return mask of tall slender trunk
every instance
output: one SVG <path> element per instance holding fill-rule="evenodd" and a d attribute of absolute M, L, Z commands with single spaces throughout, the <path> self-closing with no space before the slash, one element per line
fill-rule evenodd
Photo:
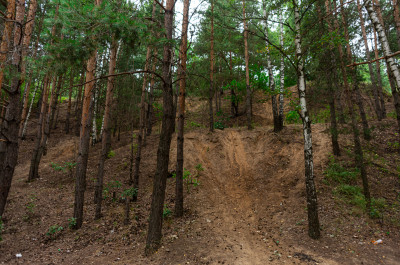
<path fill-rule="evenodd" d="M 150 88 L 148 98 L 148 103 L 147 114 L 146 121 L 147 119 L 146 132 L 146 136 L 150 136 L 152 132 L 152 128 L 153 124 L 152 122 L 153 118 L 153 111 L 154 90 L 155 80 L 155 76 L 154 72 L 156 71 L 156 60 L 152 60 L 152 71 L 150 83 Z M 157 47 L 154 47 L 153 57 L 156 58 L 158 53 Z"/>
<path fill-rule="evenodd" d="M 14 0 L 11 0 L 7 1 L 6 21 L 4 24 L 4 29 L 0 46 L 0 95 L 1 93 L 3 80 L 4 78 L 4 69 L 6 65 L 7 55 L 9 51 L 14 23 L 13 21 L 15 17 L 16 9 L 16 1 Z"/>
<path fill-rule="evenodd" d="M 162 233 L 163 210 L 165 195 L 166 183 L 168 172 L 169 157 L 172 134 L 174 129 L 173 103 L 172 78 L 171 67 L 172 49 L 171 42 L 166 42 L 164 47 L 163 64 L 163 77 L 164 81 L 163 88 L 163 115 L 161 132 L 157 155 L 157 166 L 154 178 L 152 200 L 147 239 L 146 244 L 146 249 L 148 253 L 152 252 L 158 248 L 161 241 Z M 167 41 L 172 39 L 173 17 L 174 13 L 173 8 L 175 0 L 167 0 L 164 21 Z"/>
<path fill-rule="evenodd" d="M 394 89 L 396 95 L 400 86 L 400 72 L 398 67 L 393 57 L 387 57 L 392 54 L 383 26 L 379 20 L 375 10 L 373 7 L 371 0 L 365 0 L 364 4 L 366 8 L 374 28 L 378 34 L 379 38 L 383 51 L 384 56 L 386 56 L 385 60 L 387 64 L 388 72 L 393 76 L 392 78 L 393 82 L 397 88 Z M 396 110 L 397 118 L 400 114 L 398 111 L 400 109 L 395 106 Z M 400 120 L 398 119 L 399 124 L 398 125 L 400 131 Z M 392 76 L 389 76 L 389 80 L 390 78 Z M 392 93 L 393 95 L 393 90 Z"/>
<path fill-rule="evenodd" d="M 107 87 L 105 107 L 104 116 L 104 128 L 102 138 L 102 148 L 99 163 L 98 169 L 97 180 L 95 188 L 94 200 L 96 205 L 95 220 L 101 218 L 101 210 L 103 191 L 104 165 L 111 147 L 111 136 L 110 132 L 111 126 L 110 115 L 111 117 L 112 104 L 114 85 L 114 77 L 109 77 L 107 81 Z M 114 75 L 115 71 L 117 57 L 118 43 L 114 36 L 112 42 L 110 55 L 109 70 L 108 75 Z"/>
<path fill-rule="evenodd" d="M 214 66 L 214 0 L 211 0 L 211 19 L 210 17 L 211 22 L 210 43 L 210 78 L 209 99 L 209 128 L 210 132 L 214 132 L 214 124 L 213 109 L 212 102 L 214 91 L 214 82 L 213 78 Z"/>
<path fill-rule="evenodd" d="M 301 109 L 301 116 L 303 124 L 304 148 L 305 170 L 305 179 L 307 199 L 308 223 L 308 233 L 311 238 L 316 239 L 320 238 L 320 228 L 318 214 L 318 206 L 316 190 L 314 182 L 314 176 L 312 143 L 311 120 L 309 119 L 306 100 L 306 89 L 302 51 L 301 42 L 300 21 L 301 23 L 300 17 L 299 8 L 295 0 L 293 1 L 294 7 L 295 30 L 296 32 L 295 41 L 297 64 L 298 88 L 299 98 Z"/>
<path fill-rule="evenodd" d="M 285 70 L 284 57 L 285 56 L 281 55 L 280 68 L 280 84 L 279 105 L 279 117 L 278 119 L 280 128 L 283 128 L 284 122 L 284 82 Z M 283 37 L 284 33 L 283 22 L 283 18 L 282 14 L 283 10 L 282 10 L 279 16 L 280 22 L 280 46 L 282 50 L 284 47 L 284 41 Z"/>
<path fill-rule="evenodd" d="M 51 129 L 55 129 L 56 125 L 56 118 L 60 101 L 59 100 L 61 90 L 63 82 L 63 75 L 61 75 L 58 79 L 57 85 L 55 93 L 54 101 L 52 104 L 52 108 L 50 121 L 49 126 L 50 124 L 49 136 L 51 132 Z"/>
<path fill-rule="evenodd" d="M 376 59 L 380 58 L 379 57 L 378 46 L 378 40 L 377 36 L 376 31 L 377 30 L 373 29 L 374 39 L 374 51 L 376 62 L 375 64 L 377 77 L 378 89 L 378 93 L 380 101 L 381 109 L 382 113 L 382 117 L 385 118 L 386 116 L 386 110 L 383 92 L 383 84 L 382 80 L 381 73 L 380 61 Z"/>
<path fill-rule="evenodd" d="M 279 121 L 279 112 L 277 103 L 276 88 L 274 77 L 272 64 L 271 60 L 269 39 L 268 28 L 268 21 L 267 23 L 268 16 L 265 1 L 263 1 L 263 5 L 264 27 L 264 32 L 266 40 L 267 56 L 267 63 L 269 82 L 269 86 L 271 93 L 271 98 L 273 117 L 274 131 L 277 132 L 281 131 L 282 129 L 281 123 Z"/>
<path fill-rule="evenodd" d="M 363 158 L 363 153 L 359 133 L 357 126 L 357 123 L 354 111 L 354 107 L 353 103 L 354 101 L 353 94 L 348 83 L 347 70 L 345 66 L 343 53 L 341 44 L 338 44 L 340 63 L 346 95 L 347 103 L 351 119 L 351 123 L 353 135 L 353 139 L 355 148 L 354 149 L 356 164 L 360 170 L 364 189 L 363 191 L 365 196 L 367 209 L 370 209 L 371 202 L 369 190 L 368 180 L 364 163 Z M 338 26 L 337 20 L 335 20 L 335 27 L 337 30 Z M 334 1 L 334 10 L 337 9 Z"/>
<path fill-rule="evenodd" d="M 184 130 L 185 108 L 186 79 L 186 75 L 187 51 L 187 36 L 189 17 L 189 0 L 185 0 L 183 10 L 182 33 L 182 41 L 180 49 L 180 61 L 181 63 L 179 73 L 180 82 L 179 99 L 178 118 L 177 153 L 176 180 L 175 212 L 175 216 L 179 217 L 183 215 L 184 206 L 183 189 L 183 175 L 184 153 Z"/>
<path fill-rule="evenodd" d="M 325 71 L 326 75 L 328 94 L 328 99 L 330 110 L 330 120 L 331 126 L 330 130 L 333 153 L 336 156 L 340 156 L 340 147 L 338 141 L 338 133 L 336 116 L 335 91 L 339 89 L 337 85 L 334 90 L 333 84 L 337 84 L 336 79 L 337 81 L 337 75 L 336 60 L 334 52 L 334 46 L 329 44 L 329 48 L 326 54 L 328 61 L 327 66 L 328 70 Z M 328 25 L 328 29 L 329 33 L 333 32 L 332 20 L 329 16 L 326 20 Z M 326 12 L 327 14 L 330 9 L 330 0 L 325 0 Z M 317 6 L 318 14 L 320 20 L 323 20 L 323 16 L 320 10 L 319 6 Z M 320 34 L 324 34 L 325 29 L 324 24 L 321 24 L 320 30 Z"/>
<path fill-rule="evenodd" d="M 75 192 L 74 213 L 73 217 L 76 219 L 76 224 L 75 228 L 78 229 L 82 226 L 83 221 L 83 217 L 84 195 L 86 188 L 86 171 L 88 162 L 90 139 L 90 135 L 92 122 L 93 100 L 93 93 L 95 82 L 93 81 L 85 84 L 85 91 L 83 99 L 82 112 L 81 124 L 80 131 L 80 138 L 78 155 L 76 165 L 76 175 Z M 87 63 L 86 82 L 93 80 L 95 75 L 96 59 L 97 49 L 92 54 Z"/>
<path fill-rule="evenodd" d="M 39 155 L 43 133 L 45 121 L 45 119 L 47 111 L 48 93 L 49 82 L 49 78 L 46 74 L 43 86 L 42 96 L 42 100 L 40 114 L 37 129 L 37 133 L 35 145 L 33 152 L 33 154 L 31 159 L 30 172 L 29 171 L 28 181 L 33 181 L 34 179 L 39 178 L 38 170 L 39 168 Z"/>
<path fill-rule="evenodd" d="M 380 120 L 383 118 L 381 104 L 380 105 L 378 90 L 375 77 L 375 74 L 373 70 L 372 64 L 368 63 L 368 66 L 372 85 L 372 89 L 374 100 L 375 105 L 375 109 L 377 116 L 378 120 Z M 367 37 L 364 20 L 360 3 L 360 0 L 357 0 L 357 6 L 360 19 L 360 24 L 362 31 L 362 35 L 363 37 L 366 54 L 366 58 L 368 62 L 370 62 L 371 60 L 370 52 L 369 50 Z"/>
<path fill-rule="evenodd" d="M 85 86 L 79 86 L 78 89 L 77 99 L 76 103 L 75 116 L 75 135 L 78 136 L 80 135 L 81 120 L 82 112 L 82 106 L 83 100 L 82 89 L 83 91 Z M 80 83 L 84 83 L 85 79 L 85 72 L 83 72 L 81 76 L 81 80 Z"/>
<path fill-rule="evenodd" d="M 29 5 L 29 9 L 27 17 L 27 22 L 25 26 L 23 41 L 22 54 L 22 63 L 21 67 L 22 75 L 22 84 L 25 80 L 26 70 L 26 59 L 28 52 L 30 42 L 34 27 L 35 18 L 37 6 L 37 0 L 31 0 Z M 26 83 L 26 88 L 24 94 L 23 104 L 23 108 L 19 133 L 19 137 L 23 138 L 22 131 L 23 133 L 23 125 L 25 121 L 27 114 L 28 104 L 31 85 L 31 78 L 27 84 Z M 41 25 L 39 25 L 40 28 L 39 33 L 41 30 Z"/>
<path fill-rule="evenodd" d="M 363 130 L 363 135 L 365 140 L 370 140 L 371 136 L 367 118 L 366 115 L 363 102 L 361 96 L 357 79 L 357 71 L 356 67 L 353 67 L 349 69 L 353 82 L 353 89 L 355 98 L 359 109 L 362 122 Z M 345 11 L 344 8 L 344 4 L 343 0 L 340 0 L 342 15 L 341 17 L 345 35 L 346 43 L 346 47 L 347 59 L 348 63 L 352 63 L 353 61 L 353 57 L 350 45 L 350 39 L 348 30 L 346 9 Z M 336 3 L 334 0 L 334 5 L 336 5 Z"/>
<path fill-rule="evenodd" d="M 133 187 L 138 190 L 139 186 L 139 176 L 142 146 L 143 142 L 143 138 L 145 127 L 145 122 L 146 108 L 145 110 L 146 102 L 145 100 L 146 96 L 146 88 L 148 84 L 147 73 L 144 73 L 142 87 L 141 91 L 140 112 L 139 127 L 139 131 L 137 135 L 137 148 L 135 160 L 135 164 L 133 180 Z M 145 67 L 145 71 L 147 71 L 149 67 L 150 61 L 151 51 L 151 47 L 148 45 L 147 50 Z M 155 11 L 155 4 L 153 4 L 153 14 Z M 137 197 L 135 195 L 132 201 L 136 201 Z"/>
<path fill-rule="evenodd" d="M 397 38 L 398 46 L 398 50 L 400 50 L 400 6 L 399 8 L 400 1 L 398 0 L 392 0 L 393 4 L 393 10 L 394 18 L 396 29 Z"/>
<path fill-rule="evenodd" d="M 86 173 L 88 161 L 90 141 L 90 133 L 92 117 L 93 105 L 92 97 L 95 84 L 93 80 L 95 75 L 96 63 L 97 50 L 95 48 L 87 62 L 86 81 L 85 88 L 85 92 L 83 100 L 82 113 L 80 136 L 79 149 L 76 164 L 76 171 L 75 196 L 73 217 L 75 218 L 76 222 L 75 228 L 78 229 L 82 226 L 83 220 L 84 195 L 86 188 Z M 96 7 L 101 4 L 101 0 L 95 0 Z"/>
<path fill-rule="evenodd" d="M 233 117 L 237 117 L 238 113 L 238 108 L 235 91 L 233 86 L 231 86 L 230 97 L 231 95 L 231 116 Z M 230 75 L 233 76 L 233 66 L 232 51 L 230 51 L 229 54 L 229 63 Z"/>
<path fill-rule="evenodd" d="M 133 75 L 132 90 L 130 110 L 130 116 L 131 114 L 130 120 L 131 124 L 130 149 L 130 164 L 129 173 L 130 171 L 129 178 L 129 182 L 128 182 L 131 186 L 133 183 L 133 167 L 134 161 L 135 143 L 134 138 L 135 140 L 134 127 L 134 117 L 132 109 L 136 105 L 135 100 L 135 78 Z M 133 67 L 133 71 L 135 70 L 134 61 L 134 59 L 132 63 Z"/>
<path fill-rule="evenodd" d="M 248 28 L 246 16 L 246 4 L 245 0 L 242 1 L 243 5 L 243 22 L 244 32 L 243 30 L 244 38 L 244 45 L 245 63 L 246 85 L 246 108 L 247 124 L 248 130 L 253 129 L 252 120 L 252 98 L 251 100 L 252 95 L 250 87 L 249 65 L 249 61 L 248 42 Z"/>
<path fill-rule="evenodd" d="M 15 167 L 16 167 L 18 159 L 18 148 L 19 150 L 18 137 L 19 126 L 21 111 L 20 105 L 21 69 L 21 30 L 23 19 L 23 13 L 22 16 L 17 15 L 15 20 L 19 23 L 15 23 L 19 29 L 14 32 L 14 36 L 17 41 L 14 44 L 14 52 L 11 64 L 11 68 L 10 71 L 12 74 L 11 86 L 7 93 L 9 97 L 9 102 L 7 106 L 3 122 L 1 126 L 0 145 L 0 216 L 3 216 L 7 200 L 8 195 L 11 185 Z M 20 12 L 24 12 L 24 8 L 25 0 L 20 0 L 18 3 L 18 11 Z M 13 2 L 13 0 L 9 0 L 8 3 Z"/>
<path fill-rule="evenodd" d="M 32 109 L 33 105 L 36 95 L 38 87 L 42 86 L 44 84 L 40 85 L 35 86 L 35 87 L 32 98 L 27 114 L 23 125 L 22 128 L 22 130 L 21 137 L 24 138 L 26 134 L 26 130 L 28 121 L 31 114 Z M 42 89 L 43 91 L 43 88 Z"/>
<path fill-rule="evenodd" d="M 139 127 L 139 131 L 137 137 L 137 148 L 135 160 L 135 165 L 133 179 L 133 186 L 138 192 L 139 186 L 139 175 L 140 171 L 141 153 L 143 145 L 143 137 L 145 133 L 146 121 L 146 90 L 148 83 L 147 77 L 148 77 L 147 73 L 144 73 L 142 87 L 141 91 L 140 112 Z M 151 59 L 151 55 L 152 49 L 150 45 L 147 48 L 146 60 L 144 70 L 148 71 Z M 156 2 L 153 2 L 152 18 L 155 19 L 156 6 Z M 132 198 L 135 202 L 137 199 L 137 192 L 136 195 Z"/>
<path fill-rule="evenodd" d="M 70 121 L 72 102 L 72 97 L 74 78 L 74 73 L 73 69 L 71 69 L 70 78 L 68 100 L 68 104 L 66 117 L 65 126 L 64 130 L 66 134 L 69 134 L 70 130 Z"/>
<path fill-rule="evenodd" d="M 97 136 L 97 112 L 96 107 L 98 95 L 99 91 L 98 92 L 98 87 L 96 87 L 96 83 L 95 83 L 93 91 L 92 102 L 93 100 L 93 110 L 92 119 L 91 138 L 91 143 L 93 147 L 98 141 Z"/>

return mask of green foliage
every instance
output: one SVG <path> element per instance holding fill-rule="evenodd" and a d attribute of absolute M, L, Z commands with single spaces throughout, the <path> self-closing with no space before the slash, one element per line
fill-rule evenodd
<path fill-rule="evenodd" d="M 336 188 L 336 192 L 350 198 L 352 198 L 355 196 L 357 196 L 362 195 L 361 188 L 357 186 L 354 186 L 346 184 L 341 184 Z"/>
<path fill-rule="evenodd" d="M 359 170 L 356 168 L 352 168 L 348 169 L 343 166 L 335 160 L 335 156 L 331 155 L 327 169 L 324 172 L 325 178 L 328 182 L 332 181 L 336 183 L 343 184 L 343 183 L 348 184 L 355 180 L 359 174 Z"/>
<path fill-rule="evenodd" d="M 105 186 L 103 190 L 103 198 L 106 199 L 110 197 L 110 195 L 113 195 L 113 201 L 117 198 L 114 196 L 117 191 L 122 187 L 122 183 L 121 182 L 116 180 L 111 180 L 113 181 L 108 182 Z"/>
<path fill-rule="evenodd" d="M 68 175 L 71 176 L 74 168 L 75 168 L 76 164 L 76 162 L 72 162 L 66 161 L 68 162 L 64 162 L 60 164 L 59 164 L 52 162 L 51 161 L 50 166 L 56 171 L 60 171 L 64 173 L 68 172 Z"/>
<path fill-rule="evenodd" d="M 229 122 L 230 118 L 228 115 L 221 111 L 218 111 L 216 114 L 216 121 L 214 123 L 214 128 L 222 130 L 228 126 L 224 125 L 227 123 L 225 122 Z"/>
<path fill-rule="evenodd" d="M 200 128 L 205 126 L 199 123 L 193 122 L 195 121 L 190 121 L 189 124 L 189 128 Z"/>
<path fill-rule="evenodd" d="M 394 149 L 399 149 L 400 147 L 400 143 L 397 141 L 393 141 L 395 142 L 387 142 L 388 147 Z"/>
<path fill-rule="evenodd" d="M 214 122 L 214 128 L 217 129 L 223 130 L 225 127 L 225 126 L 221 121 L 218 121 Z"/>
<path fill-rule="evenodd" d="M 172 216 L 172 211 L 168 208 L 167 204 L 164 204 L 163 211 L 163 217 L 164 219 L 168 218 Z"/>
<path fill-rule="evenodd" d="M 299 111 L 292 110 L 290 111 L 288 111 L 285 116 L 285 119 L 288 124 L 296 124 L 301 123 L 301 118 L 298 112 Z"/>
<path fill-rule="evenodd" d="M 395 111 L 393 111 L 388 113 L 387 112 L 387 116 L 394 119 L 397 119 L 397 115 Z"/>
<path fill-rule="evenodd" d="M 189 192 L 190 194 L 190 186 L 196 187 L 200 185 L 200 181 L 198 179 L 200 172 L 204 171 L 204 169 L 201 164 L 199 164 L 195 166 L 196 171 L 194 175 L 189 171 L 190 170 L 184 169 L 183 176 L 183 181 L 185 182 L 188 194 Z M 175 178 L 176 178 L 176 173 L 173 173 L 172 177 Z"/>
<path fill-rule="evenodd" d="M 204 167 L 203 169 L 202 164 L 197 164 L 199 165 L 195 165 L 197 166 L 195 167 L 198 172 L 204 171 Z"/>
<path fill-rule="evenodd" d="M 135 196 L 137 196 L 138 190 L 139 189 L 135 188 L 131 187 L 131 188 L 125 190 L 121 193 L 121 197 L 122 199 L 131 198 Z"/>
<path fill-rule="evenodd" d="M 109 159 L 115 157 L 115 152 L 112 150 L 110 150 L 107 155 L 108 160 Z"/>
<path fill-rule="evenodd" d="M 317 113 L 315 115 L 311 114 L 311 119 L 313 124 L 318 123 L 327 123 L 330 119 L 330 110 L 329 105 L 327 105 Z"/>
<path fill-rule="evenodd" d="M 54 226 L 51 226 L 46 234 L 48 237 L 53 238 L 61 233 L 61 230 L 62 232 L 64 228 L 62 226 L 56 225 L 52 225 Z"/>
<path fill-rule="evenodd" d="M 76 226 L 76 218 L 72 217 L 68 219 L 68 226 L 71 230 L 72 229 Z"/>

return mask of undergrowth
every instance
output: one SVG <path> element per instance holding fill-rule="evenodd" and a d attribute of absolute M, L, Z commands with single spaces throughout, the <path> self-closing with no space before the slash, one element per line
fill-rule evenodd
<path fill-rule="evenodd" d="M 324 172 L 325 177 L 324 180 L 325 184 L 332 185 L 333 189 L 332 191 L 336 198 L 343 203 L 348 204 L 352 206 L 351 213 L 358 215 L 363 212 L 367 212 L 365 196 L 361 187 L 357 185 L 357 178 L 360 174 L 359 169 L 346 166 L 337 161 L 333 156 L 331 156 L 327 168 Z M 371 198 L 371 208 L 368 214 L 371 218 L 383 218 L 383 213 L 387 205 L 385 198 Z"/>

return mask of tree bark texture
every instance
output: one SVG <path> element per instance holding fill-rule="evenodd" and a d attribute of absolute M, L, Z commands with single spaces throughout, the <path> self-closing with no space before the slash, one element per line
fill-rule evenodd
<path fill-rule="evenodd" d="M 182 41 L 180 49 L 180 61 L 181 63 L 179 73 L 179 91 L 178 114 L 178 121 L 177 144 L 177 160 L 176 175 L 176 179 L 175 212 L 175 216 L 179 217 L 183 216 L 184 206 L 183 186 L 183 182 L 184 148 L 184 130 L 185 108 L 186 82 L 187 46 L 188 44 L 187 37 L 189 18 L 189 0 L 185 0 L 184 3 L 183 13 L 182 30 L 182 35 L 181 37 Z"/>
<path fill-rule="evenodd" d="M 110 151 L 111 147 L 111 119 L 110 121 L 113 99 L 114 81 L 114 77 L 110 76 L 107 81 L 107 87 L 105 107 L 104 116 L 104 126 L 102 138 L 102 146 L 98 169 L 97 180 L 95 187 L 95 192 L 94 196 L 96 207 L 95 215 L 95 219 L 101 218 L 101 211 L 103 192 L 104 167 L 107 156 Z M 114 37 L 112 41 L 111 48 L 109 67 L 109 75 L 113 75 L 115 72 L 117 57 L 118 43 Z"/>
<path fill-rule="evenodd" d="M 19 31 L 15 31 L 14 36 L 17 40 L 14 44 L 14 52 L 11 64 L 10 72 L 14 75 L 12 75 L 11 86 L 8 93 L 9 98 L 9 102 L 6 108 L 6 110 L 3 123 L 1 124 L 0 147 L 0 216 L 3 216 L 9 191 L 11 186 L 14 170 L 17 164 L 19 147 L 18 138 L 21 110 L 20 104 L 21 70 L 21 27 Z M 16 19 L 19 28 L 23 21 L 23 16 L 19 16 Z M 26 2 L 23 0 L 19 0 L 18 4 L 20 11 Z M 9 2 L 13 2 L 13 0 L 9 0 Z"/>
<path fill-rule="evenodd" d="M 211 16 L 210 21 L 211 19 L 210 45 L 210 78 L 209 99 L 209 128 L 210 132 L 214 132 L 214 124 L 213 109 L 212 102 L 214 91 L 214 82 L 213 78 L 214 66 L 214 0 L 211 0 Z"/>
<path fill-rule="evenodd" d="M 383 117 L 381 105 L 379 99 L 378 89 L 376 83 L 375 74 L 371 63 L 368 63 L 368 67 L 370 75 L 372 86 L 372 90 L 374 99 L 375 107 L 375 111 L 377 115 L 378 120 L 381 120 Z M 367 36 L 365 26 L 364 17 L 363 19 L 362 9 L 360 4 L 360 0 L 357 0 L 357 6 L 360 19 L 360 24 L 362 32 L 362 35 L 364 43 L 367 61 L 371 61 L 370 51 L 369 50 Z"/>
<path fill-rule="evenodd" d="M 246 4 L 245 0 L 242 1 L 243 5 L 243 22 L 244 32 L 243 30 L 244 38 L 244 46 L 245 62 L 246 84 L 246 108 L 247 124 L 248 130 L 253 129 L 252 120 L 252 105 L 251 107 L 252 99 L 251 101 L 252 94 L 250 86 L 249 64 L 248 40 L 248 27 L 246 17 Z"/>
<path fill-rule="evenodd" d="M 296 2 L 294 0 L 294 10 L 295 28 L 296 32 L 295 41 L 297 64 L 298 86 L 298 90 L 301 109 L 301 116 L 303 124 L 304 148 L 305 170 L 305 177 L 307 200 L 308 222 L 308 233 L 311 238 L 316 239 L 320 237 L 320 228 L 318 214 L 318 206 L 316 190 L 314 180 L 313 157 L 312 142 L 311 121 L 308 114 L 306 99 L 306 88 L 303 63 L 301 42 L 300 21 L 301 23 L 300 17 L 299 8 Z"/>
<path fill-rule="evenodd" d="M 163 77 L 164 81 L 163 88 L 163 111 L 162 126 L 157 154 L 157 164 L 156 173 L 154 177 L 152 200 L 147 239 L 146 245 L 147 253 L 154 252 L 160 245 L 162 234 L 163 209 L 165 196 L 166 182 L 168 173 L 169 157 L 172 134 L 174 129 L 173 97 L 172 84 L 171 62 L 172 52 L 171 42 L 167 42 L 164 47 L 163 62 Z M 172 40 L 173 17 L 174 13 L 173 8 L 174 4 L 174 0 L 167 0 L 164 21 L 167 40 Z"/>

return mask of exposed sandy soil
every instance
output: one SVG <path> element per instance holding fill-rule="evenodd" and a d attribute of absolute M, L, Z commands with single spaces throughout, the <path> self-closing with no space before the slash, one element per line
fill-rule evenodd
<path fill-rule="evenodd" d="M 91 149 L 87 178 L 88 184 L 86 196 L 85 221 L 82 229 L 75 231 L 68 228 L 68 218 L 72 217 L 73 205 L 74 178 L 67 173 L 56 171 L 49 164 L 73 160 L 78 146 L 76 136 L 62 134 L 62 122 L 49 140 L 48 154 L 43 158 L 40 169 L 41 178 L 31 183 L 26 183 L 29 167 L 36 120 L 32 122 L 28 137 L 21 145 L 21 153 L 5 215 L 5 230 L 0 247 L 0 263 L 5 264 L 318 264 L 400 264 L 400 224 L 398 207 L 400 187 L 396 169 L 399 159 L 398 151 L 388 148 L 387 142 L 396 140 L 394 133 L 395 124 L 393 118 L 375 124 L 374 140 L 364 146 L 386 159 L 384 163 L 371 159 L 371 164 L 368 168 L 373 196 L 386 198 L 389 205 L 382 220 L 370 219 L 365 213 L 351 214 L 349 205 L 337 200 L 332 192 L 333 188 L 323 182 L 323 172 L 326 168 L 331 148 L 326 124 L 313 125 L 315 176 L 318 190 L 322 239 L 312 241 L 307 235 L 307 217 L 305 198 L 303 145 L 301 125 L 287 125 L 280 134 L 273 133 L 271 126 L 270 104 L 257 102 L 254 109 L 257 127 L 249 132 L 238 117 L 235 128 L 228 128 L 211 134 L 204 128 L 191 128 L 185 135 L 185 167 L 194 175 L 196 165 L 201 164 L 204 169 L 199 176 L 200 185 L 190 189 L 185 198 L 185 217 L 177 219 L 171 216 L 164 220 L 163 243 L 159 251 L 150 257 L 144 255 L 148 214 L 151 200 L 152 178 L 155 170 L 158 139 L 156 126 L 143 151 L 139 196 L 139 200 L 131 205 L 130 224 L 124 225 L 124 203 L 107 197 L 103 207 L 104 217 L 98 221 L 93 221 L 94 213 L 93 195 L 100 144 Z M 115 190 L 118 197 L 126 186 L 129 173 L 129 133 L 123 133 L 119 142 L 114 139 L 113 146 L 115 156 L 106 162 L 105 184 L 118 180 L 123 187 Z M 187 125 L 192 120 L 203 124 L 202 119 L 206 120 L 205 101 L 192 101 Z M 166 206 L 173 211 L 174 178 L 168 178 Z M 346 133 L 341 138 L 342 148 L 351 148 L 351 135 Z M 172 144 L 170 168 L 174 170 L 176 158 L 176 139 Z M 60 225 L 64 229 L 51 237 L 46 234 L 52 225 Z M 373 245 L 370 240 L 383 239 L 383 244 Z M 64 104 L 59 119 L 63 121 L 65 109 Z M 351 161 L 351 156 L 344 155 L 343 161 Z M 21 253 L 23 258 L 16 258 L 16 253 Z M 387 168 L 384 173 L 378 168 Z"/>

